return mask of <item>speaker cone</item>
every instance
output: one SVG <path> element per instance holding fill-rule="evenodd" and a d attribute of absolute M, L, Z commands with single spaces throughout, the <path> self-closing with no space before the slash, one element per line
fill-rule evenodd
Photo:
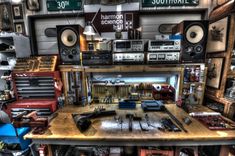
<path fill-rule="evenodd" d="M 203 38 L 204 36 L 204 31 L 202 27 L 198 25 L 192 25 L 194 26 L 189 26 L 189 27 L 186 32 L 186 37 L 187 41 L 193 44 L 199 43 Z"/>
<path fill-rule="evenodd" d="M 70 29 L 65 29 L 61 34 L 61 41 L 65 46 L 70 47 L 74 46 L 77 42 L 78 38 L 75 32 L 76 31 L 74 31 Z"/>

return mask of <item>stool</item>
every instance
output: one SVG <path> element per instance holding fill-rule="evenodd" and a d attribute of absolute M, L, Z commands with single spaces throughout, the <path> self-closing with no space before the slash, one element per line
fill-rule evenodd
<path fill-rule="evenodd" d="M 180 156 L 180 152 L 182 149 L 186 149 L 193 150 L 193 152 L 194 156 L 198 156 L 198 146 L 183 146 L 181 147 L 176 147 L 175 154 L 175 156 Z"/>

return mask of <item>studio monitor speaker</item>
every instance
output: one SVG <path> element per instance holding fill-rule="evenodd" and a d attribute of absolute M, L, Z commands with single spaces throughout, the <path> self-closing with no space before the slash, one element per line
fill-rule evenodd
<path fill-rule="evenodd" d="M 83 28 L 79 25 L 58 25 L 56 26 L 57 30 L 57 36 L 58 46 L 61 63 L 62 64 L 80 64 L 80 52 L 86 50 L 85 45 L 86 45 L 85 41 L 85 37 L 83 35 Z"/>
<path fill-rule="evenodd" d="M 198 20 L 194 21 L 184 21 L 179 24 L 175 27 L 173 28 L 173 32 L 174 34 L 179 33 L 183 36 L 181 44 L 181 62 L 184 63 L 201 63 L 205 62 L 205 56 L 207 39 L 208 29 L 208 24 L 209 24 L 207 20 Z"/>

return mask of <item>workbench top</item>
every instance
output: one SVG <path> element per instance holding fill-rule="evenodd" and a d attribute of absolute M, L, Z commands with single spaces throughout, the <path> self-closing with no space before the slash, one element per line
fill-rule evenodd
<path fill-rule="evenodd" d="M 187 133 L 183 131 L 179 132 L 170 132 L 158 130 L 157 128 L 152 127 L 148 127 L 146 121 L 144 120 L 141 121 L 143 127 L 148 129 L 148 131 L 141 131 L 138 121 L 133 121 L 133 131 L 129 133 L 128 126 L 128 119 L 125 117 L 127 113 L 131 113 L 136 114 L 143 117 L 143 120 L 145 114 L 139 104 L 135 110 L 119 110 L 117 105 L 113 105 L 109 104 L 107 105 L 91 105 L 84 107 L 67 106 L 62 109 L 58 111 L 58 116 L 51 121 L 50 126 L 43 135 L 34 135 L 30 133 L 25 136 L 25 138 L 32 139 L 34 143 L 55 144 L 69 144 L 92 145 L 140 145 L 144 146 L 155 145 L 224 145 L 235 144 L 235 130 L 212 131 L 207 128 L 195 119 L 191 117 L 189 117 L 192 121 L 191 125 L 186 125 L 182 120 L 183 117 L 188 117 L 189 115 L 180 108 L 173 104 L 167 104 L 166 106 L 169 111 L 176 116 L 179 121 L 183 124 L 184 128 L 188 131 Z M 85 132 L 81 133 L 76 126 L 71 115 L 73 113 L 89 112 L 95 110 L 93 109 L 99 106 L 102 106 L 106 108 L 106 110 L 116 110 L 118 116 L 122 116 L 124 120 L 121 131 L 121 124 L 120 124 L 114 120 L 114 117 L 106 117 L 94 119 L 93 118 L 91 127 Z M 150 119 L 151 124 L 157 127 L 161 118 L 169 116 L 163 112 L 148 112 Z M 208 110 L 202 106 L 199 111 Z"/>

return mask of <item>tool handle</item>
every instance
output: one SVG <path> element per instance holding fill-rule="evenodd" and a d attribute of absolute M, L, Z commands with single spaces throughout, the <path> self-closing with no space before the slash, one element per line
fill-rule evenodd
<path fill-rule="evenodd" d="M 129 131 L 132 131 L 132 117 L 129 117 Z"/>
<path fill-rule="evenodd" d="M 184 128 L 183 124 L 171 113 L 165 106 L 165 111 L 176 123 L 183 131 L 187 133 L 188 131 Z"/>

